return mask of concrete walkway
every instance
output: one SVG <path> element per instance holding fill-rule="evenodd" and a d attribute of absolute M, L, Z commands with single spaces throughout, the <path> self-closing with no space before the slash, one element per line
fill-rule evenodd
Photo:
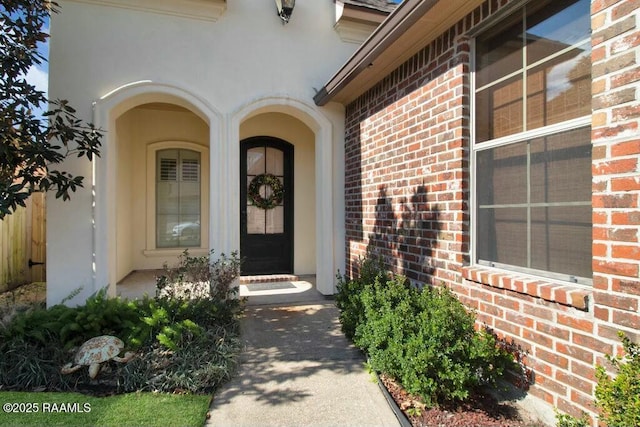
<path fill-rule="evenodd" d="M 338 311 L 333 301 L 328 301 L 312 288 L 297 296 L 297 301 L 290 298 L 285 304 L 272 303 L 279 296 L 250 297 L 241 323 L 245 347 L 239 373 L 234 379 L 215 394 L 206 426 L 246 427 L 265 426 L 399 426 L 398 422 L 377 385 L 365 369 L 362 356 L 341 333 L 338 318 Z"/>

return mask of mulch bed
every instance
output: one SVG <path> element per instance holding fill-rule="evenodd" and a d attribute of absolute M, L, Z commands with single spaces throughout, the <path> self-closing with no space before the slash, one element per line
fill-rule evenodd
<path fill-rule="evenodd" d="M 532 421 L 513 404 L 509 402 L 499 402 L 493 397 L 488 394 L 474 394 L 465 403 L 445 404 L 437 408 L 428 409 L 423 407 L 420 399 L 407 393 L 400 385 L 382 374 L 380 380 L 396 403 L 414 427 L 545 427 L 542 423 Z"/>

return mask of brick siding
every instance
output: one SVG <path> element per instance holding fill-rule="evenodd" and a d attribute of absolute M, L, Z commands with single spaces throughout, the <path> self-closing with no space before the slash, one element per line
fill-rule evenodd
<path fill-rule="evenodd" d="M 621 351 L 616 333 L 621 329 L 636 341 L 640 340 L 640 122 L 639 82 L 640 78 L 640 1 L 592 0 L 592 12 L 593 287 L 540 281 L 536 278 L 470 265 L 469 153 L 470 133 L 470 31 L 512 1 L 487 1 L 352 103 L 347 106 L 345 159 L 346 229 L 347 275 L 357 274 L 357 259 L 370 251 L 382 256 L 389 268 L 410 278 L 414 283 L 445 284 L 451 287 L 465 304 L 477 312 L 478 320 L 521 351 L 525 363 L 534 375 L 529 392 L 561 410 L 577 416 L 586 410 L 596 424 L 593 394 L 595 386 L 594 365 L 605 361 L 604 354 Z"/>

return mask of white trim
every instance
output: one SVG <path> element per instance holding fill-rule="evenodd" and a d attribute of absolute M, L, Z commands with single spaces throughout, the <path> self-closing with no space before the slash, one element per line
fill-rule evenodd
<path fill-rule="evenodd" d="M 157 249 L 156 234 L 156 153 L 161 150 L 168 149 L 184 149 L 198 152 L 201 156 L 201 175 L 200 184 L 201 198 L 200 202 L 201 206 L 201 222 L 200 237 L 201 243 L 200 247 L 188 248 L 192 252 L 198 249 L 208 252 L 209 244 L 209 229 L 210 225 L 209 220 L 209 190 L 208 192 L 210 167 L 209 166 L 209 148 L 199 144 L 185 141 L 162 141 L 146 145 L 147 174 L 146 187 L 146 226 L 145 249 L 143 254 L 161 252 L 165 252 L 162 247 Z M 181 248 L 181 252 L 187 248 Z"/>
<path fill-rule="evenodd" d="M 114 7 L 145 12 L 149 12 L 178 17 L 202 20 L 215 22 L 223 15 L 226 9 L 226 0 L 68 0 L 83 3 L 101 6 Z"/>
<path fill-rule="evenodd" d="M 168 258 L 166 257 L 176 258 L 183 254 L 184 250 L 183 248 L 177 249 L 172 248 L 170 249 L 164 249 L 144 250 L 143 254 L 148 257 L 157 257 Z M 205 248 L 188 248 L 190 256 L 204 256 L 209 254 L 209 249 Z"/>
<path fill-rule="evenodd" d="M 526 141 L 532 139 L 539 138 L 584 127 L 590 126 L 592 119 L 590 115 L 581 117 L 565 121 L 560 123 L 549 125 L 518 133 L 485 141 L 475 142 L 475 135 L 472 135 L 472 150 L 477 151 L 481 151 L 494 148 L 501 146 L 513 144 Z M 475 116 L 473 116 L 473 124 L 475 129 Z"/>

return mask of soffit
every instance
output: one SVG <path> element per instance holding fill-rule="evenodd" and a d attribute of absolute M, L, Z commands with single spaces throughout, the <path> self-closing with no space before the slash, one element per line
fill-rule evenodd
<path fill-rule="evenodd" d="M 338 102 L 347 105 L 401 65 L 424 47 L 481 4 L 484 0 L 404 0 L 403 4 L 390 15 L 361 47 L 331 79 L 325 87 L 325 97 L 320 92 L 316 97 L 317 105 L 323 105 L 330 101 Z"/>
<path fill-rule="evenodd" d="M 376 10 L 388 13 L 392 12 L 398 5 L 392 1 L 386 0 L 342 0 L 345 5 L 353 5 Z"/>
<path fill-rule="evenodd" d="M 360 44 L 364 42 L 386 18 L 393 7 L 389 10 L 388 6 L 384 11 L 381 6 L 376 7 L 360 0 L 348 0 L 344 1 L 336 0 L 336 21 L 334 28 L 340 36 L 343 41 Z M 375 1 L 377 3 L 387 5 L 386 0 Z M 392 6 L 397 6 L 393 3 Z"/>

